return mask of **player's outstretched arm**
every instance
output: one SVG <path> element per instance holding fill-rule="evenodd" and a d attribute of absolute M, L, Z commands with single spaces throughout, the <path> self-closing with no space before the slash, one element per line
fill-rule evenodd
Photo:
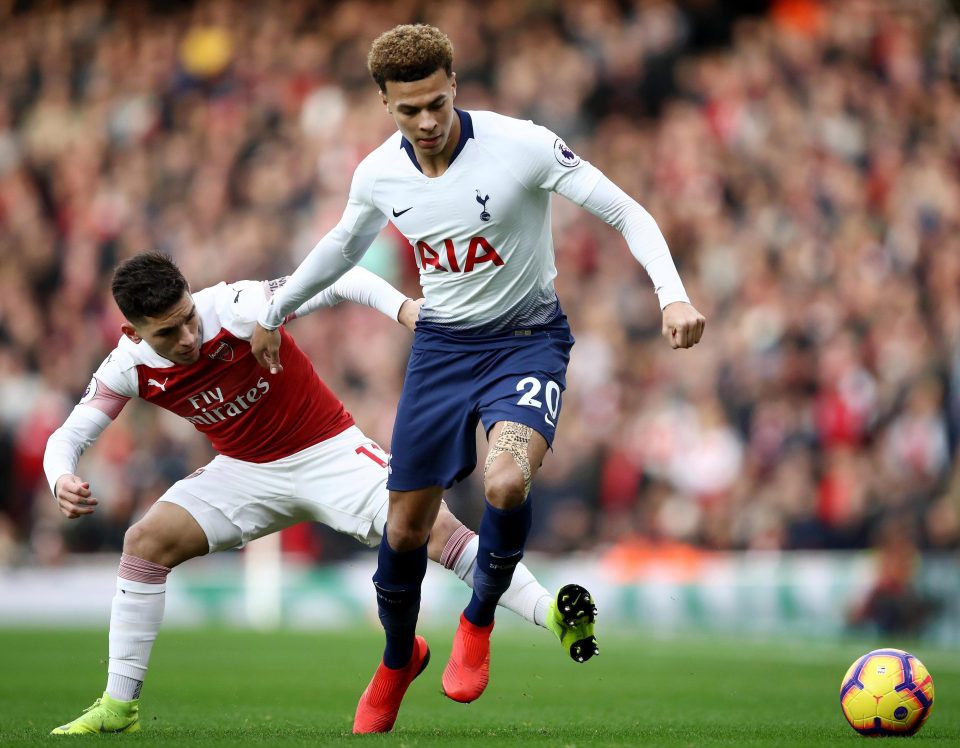
<path fill-rule="evenodd" d="M 349 301 L 375 309 L 413 331 L 424 299 L 409 299 L 385 280 L 363 268 L 353 266 L 330 286 L 309 299 L 286 317 L 285 322 L 305 316 L 319 309 L 331 307 L 343 301 Z M 259 321 L 253 328 L 250 339 L 252 352 L 258 361 L 273 374 L 282 372 L 283 368 L 280 359 L 281 338 L 278 332 L 264 327 Z M 290 278 L 270 283 L 285 288 Z"/>
<path fill-rule="evenodd" d="M 309 299 L 320 293 L 357 264 L 386 223 L 386 219 L 366 197 L 368 190 L 360 169 L 355 173 L 347 206 L 339 223 L 319 241 L 290 277 L 284 286 L 262 310 L 251 340 L 252 353 L 258 362 L 273 374 L 281 372 L 280 353 L 280 338 L 276 330 L 288 316 Z"/>
<path fill-rule="evenodd" d="M 399 322 L 412 331 L 415 326 L 423 300 L 415 301 L 407 297 L 381 277 L 361 267 L 354 267 L 348 271 L 331 286 L 310 299 L 296 310 L 287 320 L 302 317 L 319 309 L 331 307 L 343 301 L 348 301 L 375 309 L 391 319 Z"/>
<path fill-rule="evenodd" d="M 61 514 L 71 519 L 92 513 L 99 502 L 92 494 L 89 484 L 76 474 L 76 467 L 81 455 L 99 436 L 112 420 L 111 416 L 90 405 L 79 404 L 75 407 L 62 426 L 55 431 L 48 439 L 44 454 L 43 468 Z M 118 404 L 123 399 L 116 399 Z"/>
<path fill-rule="evenodd" d="M 686 302 L 679 301 L 668 304 L 663 310 L 663 320 L 662 333 L 673 349 L 689 348 L 697 344 L 700 340 L 704 330 L 706 319 L 692 305 Z"/>
<path fill-rule="evenodd" d="M 372 241 L 375 235 L 367 237 L 365 245 L 355 258 L 345 256 L 343 233 L 338 226 L 319 242 L 283 286 L 262 309 L 250 340 L 252 353 L 260 365 L 269 370 L 272 375 L 283 371 L 280 356 L 280 336 L 277 330 L 287 317 L 311 298 L 316 296 L 351 269 Z"/>

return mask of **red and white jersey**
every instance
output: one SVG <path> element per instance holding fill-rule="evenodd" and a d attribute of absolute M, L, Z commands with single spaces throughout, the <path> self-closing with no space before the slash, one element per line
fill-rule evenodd
<path fill-rule="evenodd" d="M 49 438 L 44 456 L 44 470 L 53 493 L 59 476 L 75 473 L 80 456 L 112 422 L 130 398 L 139 397 L 185 418 L 207 437 L 221 455 L 253 463 L 271 462 L 294 454 L 343 432 L 354 423 L 340 401 L 319 378 L 308 359 L 286 332 L 281 330 L 283 372 L 273 377 L 254 360 L 249 343 L 259 314 L 286 279 L 271 282 L 245 281 L 214 286 L 192 295 L 200 322 L 202 341 L 199 361 L 190 365 L 177 365 L 158 355 L 146 342 L 135 343 L 124 336 L 93 376 L 84 396 L 60 428 Z M 384 280 L 362 268 L 353 268 L 328 288 L 306 300 L 288 318 L 299 317 L 347 300 L 375 309 L 397 321 L 406 297 Z"/>
<path fill-rule="evenodd" d="M 337 434 L 353 424 L 353 418 L 315 372 L 311 362 L 285 330 L 280 329 L 284 371 L 274 376 L 260 366 L 252 354 L 249 342 L 259 310 L 271 295 L 269 283 L 243 280 L 229 285 L 224 283 L 193 294 L 203 339 L 198 362 L 188 365 L 175 364 L 159 356 L 144 340 L 137 344 L 124 336 L 94 375 L 81 403 L 97 408 L 114 419 L 128 399 L 136 396 L 187 419 L 210 440 L 216 452 L 236 459 L 259 463 L 286 457 Z"/>

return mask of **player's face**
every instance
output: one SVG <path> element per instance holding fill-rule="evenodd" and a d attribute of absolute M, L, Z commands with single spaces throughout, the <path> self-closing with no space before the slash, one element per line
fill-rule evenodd
<path fill-rule="evenodd" d="M 418 81 L 406 82 L 388 81 L 385 86 L 386 90 L 381 92 L 382 100 L 388 111 L 393 117 L 401 133 L 413 145 L 418 158 L 431 158 L 443 155 L 450 156 L 456 146 L 456 139 L 450 135 L 459 135 L 459 120 L 455 115 L 453 104 L 456 94 L 456 74 L 448 76 L 443 69 L 439 69 L 429 76 Z"/>
<path fill-rule="evenodd" d="M 202 340 L 199 317 L 191 295 L 186 291 L 181 299 L 165 313 L 152 317 L 147 317 L 134 324 L 128 322 L 121 326 L 123 331 L 133 342 L 146 341 L 156 353 L 175 364 L 186 365 L 196 363 L 199 359 Z"/>

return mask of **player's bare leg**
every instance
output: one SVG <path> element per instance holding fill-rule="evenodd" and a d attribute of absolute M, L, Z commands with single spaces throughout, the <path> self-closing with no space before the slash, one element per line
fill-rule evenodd
<path fill-rule="evenodd" d="M 78 718 L 53 730 L 51 734 L 75 734 L 109 732 L 134 732 L 139 730 L 139 697 L 153 644 L 161 625 L 164 609 L 166 576 L 172 568 L 189 559 L 207 553 L 209 548 L 206 536 L 194 518 L 184 508 L 161 500 L 155 504 L 141 520 L 129 528 L 125 536 L 115 595 L 112 606 L 109 636 L 109 662 L 107 687 L 102 696 Z"/>
<path fill-rule="evenodd" d="M 427 561 L 427 541 L 439 510 L 443 490 L 437 486 L 415 491 L 390 492 L 387 522 L 379 550 L 378 567 L 373 579 L 377 597 L 379 616 L 385 631 L 386 641 L 383 659 L 357 705 L 353 733 L 389 732 L 394 725 L 404 695 L 410 684 L 427 666 L 430 656 L 426 641 L 415 633 L 420 603 L 420 592 Z"/>
<path fill-rule="evenodd" d="M 542 461 L 548 447 L 544 438 L 530 427 L 505 420 L 494 425 L 489 434 L 490 447 L 484 467 L 484 483 L 486 506 L 480 528 L 473 594 L 467 607 L 461 615 L 450 658 L 442 676 L 443 691 L 450 699 L 466 703 L 474 700 L 482 694 L 489 680 L 490 637 L 494 622 L 494 612 L 500 598 L 509 586 L 515 569 L 521 559 L 531 520 L 531 506 L 527 498 L 532 480 Z"/>

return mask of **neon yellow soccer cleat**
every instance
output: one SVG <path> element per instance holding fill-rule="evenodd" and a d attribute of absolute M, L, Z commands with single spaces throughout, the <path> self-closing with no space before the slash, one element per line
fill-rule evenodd
<path fill-rule="evenodd" d="M 114 699 L 105 693 L 99 698 L 76 719 L 52 730 L 51 735 L 69 735 L 107 733 L 132 733 L 140 730 L 139 709 L 139 700 L 128 701 L 120 701 Z"/>
<path fill-rule="evenodd" d="M 594 633 L 594 627 L 597 609 L 589 592 L 584 588 L 575 584 L 568 584 L 560 589 L 555 600 L 550 605 L 547 618 L 547 627 L 556 634 L 562 645 L 569 653 L 574 661 L 581 663 L 600 653 Z"/>

